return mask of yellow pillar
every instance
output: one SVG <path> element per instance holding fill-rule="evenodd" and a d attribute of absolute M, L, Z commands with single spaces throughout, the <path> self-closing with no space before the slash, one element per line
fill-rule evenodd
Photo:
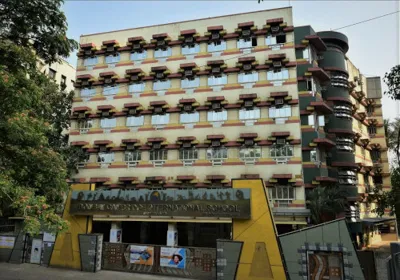
<path fill-rule="evenodd" d="M 238 267 L 236 279 L 241 280 L 251 280 L 255 279 L 272 280 L 285 280 L 286 276 L 284 270 L 282 256 L 279 248 L 277 236 L 272 214 L 269 205 L 266 190 L 261 179 L 248 180 L 234 179 L 232 183 L 233 188 L 251 188 L 251 219 L 247 220 L 243 220 L 233 219 L 233 240 L 243 242 L 242 250 Z"/>
<path fill-rule="evenodd" d="M 64 219 L 70 222 L 70 226 L 68 231 L 59 235 L 58 233 L 55 243 L 53 252 L 51 258 L 50 262 L 50 266 L 71 268 L 74 269 L 81 269 L 81 264 L 79 246 L 78 234 L 91 233 L 92 229 L 92 217 L 82 216 L 73 216 L 69 215 L 72 191 L 83 190 L 83 191 L 94 190 L 94 184 L 73 184 L 66 200 L 63 216 L 63 220 Z"/>

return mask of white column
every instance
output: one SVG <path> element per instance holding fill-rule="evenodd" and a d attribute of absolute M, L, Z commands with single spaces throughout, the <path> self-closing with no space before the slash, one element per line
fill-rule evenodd
<path fill-rule="evenodd" d="M 177 227 L 176 223 L 168 223 L 167 240 L 167 246 L 175 247 L 178 246 L 178 234 Z"/>
<path fill-rule="evenodd" d="M 122 241 L 122 231 L 121 222 L 113 222 L 111 223 L 110 236 L 110 243 L 121 243 Z"/>

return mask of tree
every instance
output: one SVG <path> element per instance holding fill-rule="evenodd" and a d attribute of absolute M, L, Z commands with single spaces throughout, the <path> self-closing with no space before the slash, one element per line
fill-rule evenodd
<path fill-rule="evenodd" d="M 337 215 L 343 212 L 347 203 L 346 195 L 347 195 L 346 191 L 336 186 L 328 186 L 324 187 L 318 187 L 312 190 L 307 196 L 307 206 L 311 212 L 311 217 L 313 224 L 317 224 L 331 220 L 335 219 Z"/>
<path fill-rule="evenodd" d="M 394 100 L 400 100 L 400 65 L 398 65 L 391 68 L 390 72 L 386 73 L 385 72 L 384 81 L 388 87 L 388 90 L 383 93 Z"/>
<path fill-rule="evenodd" d="M 37 234 L 41 225 L 50 231 L 64 231 L 68 225 L 54 212 L 62 203 L 68 188 L 66 180 L 69 173 L 73 171 L 74 162 L 79 160 L 80 155 L 67 145 L 68 139 L 62 132 L 67 128 L 73 94 L 63 91 L 51 80 L 38 70 L 38 58 L 48 62 L 55 62 L 62 56 L 67 56 L 77 46 L 76 42 L 66 37 L 66 18 L 59 8 L 64 1 L 54 0 L 37 0 L 29 1 L 9 0 L 0 2 L 0 203 L 2 215 L 22 215 L 25 219 L 25 231 Z M 71 159 L 72 154 L 77 157 Z"/>

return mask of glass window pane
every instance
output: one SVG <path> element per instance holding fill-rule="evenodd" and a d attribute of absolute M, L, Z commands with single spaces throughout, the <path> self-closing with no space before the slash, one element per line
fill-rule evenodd
<path fill-rule="evenodd" d="M 80 93 L 81 97 L 88 97 L 92 96 L 96 94 L 96 89 L 92 88 L 84 88 L 82 89 L 81 89 Z"/>
<path fill-rule="evenodd" d="M 108 119 L 101 119 L 101 120 L 100 124 L 101 128 L 112 128 L 116 126 L 116 118 L 112 118 Z"/>
<path fill-rule="evenodd" d="M 181 80 L 181 88 L 192 88 L 199 87 L 200 85 L 200 81 L 199 77 L 197 77 L 192 80 L 186 79 Z"/>
<path fill-rule="evenodd" d="M 237 42 L 237 48 L 241 49 L 242 48 L 251 48 L 252 46 L 252 41 L 249 37 L 249 39 L 239 39 Z"/>
<path fill-rule="evenodd" d="M 266 37 L 266 42 L 265 40 L 266 45 L 273 45 L 277 44 L 276 39 L 276 37 L 274 36 L 270 36 Z"/>
<path fill-rule="evenodd" d="M 144 116 L 129 116 L 128 118 L 127 116 L 126 126 L 142 126 L 144 123 Z"/>
<path fill-rule="evenodd" d="M 171 86 L 171 82 L 170 80 L 166 80 L 164 81 L 155 81 L 153 84 L 153 90 L 160 90 L 169 89 Z"/>
<path fill-rule="evenodd" d="M 106 62 L 107 64 L 112 63 L 116 63 L 120 61 L 120 54 L 115 54 L 117 55 L 112 55 L 106 56 Z"/>
<path fill-rule="evenodd" d="M 130 92 L 143 92 L 145 87 L 145 83 L 136 83 L 134 84 L 130 84 L 128 90 Z"/>
<path fill-rule="evenodd" d="M 103 95 L 113 95 L 117 94 L 119 90 L 119 86 L 117 85 L 113 86 L 105 86 L 103 89 Z"/>
<path fill-rule="evenodd" d="M 146 58 L 147 58 L 147 51 L 143 51 L 141 52 L 135 52 L 131 53 L 130 58 L 130 59 L 134 61 L 138 60 L 142 60 Z"/>
<path fill-rule="evenodd" d="M 207 51 L 210 52 L 214 52 L 226 50 L 226 42 L 224 41 L 221 41 L 217 42 L 213 42 L 209 44 L 208 43 Z"/>
<path fill-rule="evenodd" d="M 185 55 L 196 54 L 200 52 L 200 46 L 197 44 L 191 47 L 190 46 L 186 46 L 182 47 L 182 55 Z"/>
<path fill-rule="evenodd" d="M 223 121 L 227 120 L 227 111 L 224 110 L 220 112 L 210 111 L 208 113 L 208 121 Z"/>
<path fill-rule="evenodd" d="M 97 161 L 100 163 L 110 163 L 114 161 L 114 153 L 110 153 L 106 152 L 107 153 L 99 153 L 98 156 Z"/>
<path fill-rule="evenodd" d="M 172 52 L 172 49 L 170 48 L 168 48 L 164 50 L 163 49 L 159 49 L 155 50 L 154 55 L 155 58 L 160 58 L 167 57 L 171 56 Z"/>
<path fill-rule="evenodd" d="M 192 123 L 199 122 L 199 112 L 194 112 L 189 114 L 187 113 L 182 113 L 180 116 L 180 123 Z"/>
<path fill-rule="evenodd" d="M 152 115 L 152 119 L 151 121 L 152 125 L 161 125 L 168 124 L 169 122 L 169 114 L 164 114 L 166 115 Z"/>
<path fill-rule="evenodd" d="M 223 75 L 219 77 L 213 76 L 208 77 L 208 86 L 223 85 L 227 84 L 227 76 L 225 75 Z"/>
<path fill-rule="evenodd" d="M 97 64 L 98 62 L 98 57 L 92 57 L 88 58 L 85 58 L 84 61 L 84 66 L 92 66 Z"/>

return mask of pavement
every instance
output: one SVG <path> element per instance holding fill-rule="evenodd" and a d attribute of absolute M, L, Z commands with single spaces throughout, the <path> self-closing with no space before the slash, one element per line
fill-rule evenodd
<path fill-rule="evenodd" d="M 143 274 L 124 272 L 107 271 L 103 270 L 96 273 L 85 272 L 73 270 L 45 267 L 33 264 L 21 264 L 1 263 L 0 261 L 0 279 L 3 280 L 72 280 L 84 280 L 88 279 L 105 280 L 115 279 L 122 280 L 173 280 L 175 279 L 188 280 L 188 279 L 172 277 Z"/>

